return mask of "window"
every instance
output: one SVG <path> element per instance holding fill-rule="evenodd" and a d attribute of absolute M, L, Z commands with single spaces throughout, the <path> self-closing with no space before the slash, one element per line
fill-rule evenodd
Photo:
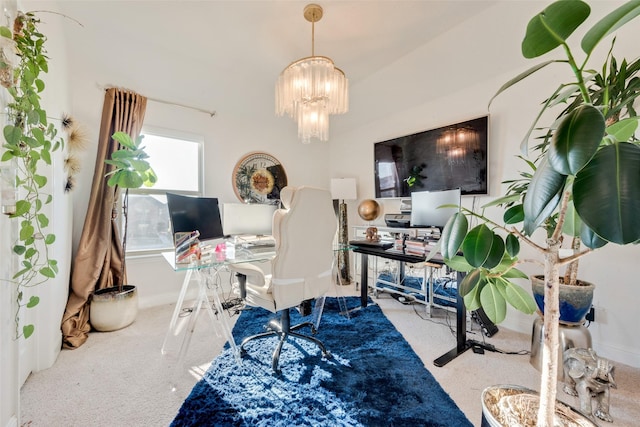
<path fill-rule="evenodd" d="M 144 127 L 141 133 L 144 137 L 142 144 L 149 156 L 148 160 L 158 176 L 158 182 L 151 188 L 144 187 L 129 190 L 129 208 L 127 238 L 127 253 L 132 254 L 151 253 L 174 249 L 165 192 L 197 196 L 203 196 L 203 137 L 164 129 Z"/>

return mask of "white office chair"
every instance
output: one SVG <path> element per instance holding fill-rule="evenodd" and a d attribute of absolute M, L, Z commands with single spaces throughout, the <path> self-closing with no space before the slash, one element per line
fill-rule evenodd
<path fill-rule="evenodd" d="M 281 316 L 277 319 L 273 319 L 266 326 L 267 332 L 245 338 L 241 343 L 240 347 L 243 354 L 245 344 L 254 339 L 277 335 L 280 339 L 272 356 L 272 368 L 277 373 L 280 353 L 283 345 L 288 336 L 298 337 L 315 343 L 321 350 L 324 358 L 330 356 L 323 343 L 314 337 L 293 332 L 306 326 L 310 326 L 312 334 L 316 332 L 313 323 L 307 322 L 291 327 L 289 309 L 300 305 L 304 302 L 322 296 L 328 291 L 332 280 L 333 242 L 337 224 L 330 192 L 325 190 L 303 186 L 298 188 L 288 186 L 282 189 L 280 196 L 284 209 L 278 209 L 273 215 L 273 234 L 275 241 L 276 255 L 272 262 L 270 275 L 265 275 L 261 269 L 251 264 L 230 264 L 231 270 L 237 274 L 242 283 L 246 278 L 246 305 L 261 307 Z"/>

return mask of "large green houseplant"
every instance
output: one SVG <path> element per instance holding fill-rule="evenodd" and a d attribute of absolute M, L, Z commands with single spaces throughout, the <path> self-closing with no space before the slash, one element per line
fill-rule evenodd
<path fill-rule="evenodd" d="M 90 312 L 91 323 L 94 328 L 100 331 L 110 331 L 120 329 L 127 326 L 133 322 L 137 314 L 137 289 L 132 285 L 125 284 L 125 265 L 128 219 L 128 203 L 129 189 L 153 186 L 157 180 L 157 176 L 147 160 L 149 157 L 142 145 L 142 135 L 135 140 L 128 134 L 124 132 L 116 132 L 111 136 L 119 145 L 119 149 L 113 152 L 110 159 L 104 161 L 112 167 L 106 176 L 108 185 L 116 188 L 115 200 L 119 199 L 120 190 L 124 188 L 124 194 L 122 200 L 122 213 L 124 224 L 124 230 L 122 240 L 122 258 L 120 279 L 116 286 L 96 291 L 92 297 Z"/>
<path fill-rule="evenodd" d="M 47 168 L 52 168 L 52 152 L 64 148 L 64 140 L 57 135 L 57 129 L 48 120 L 47 113 L 40 103 L 41 94 L 46 86 L 40 75 L 48 71 L 48 59 L 45 48 L 46 36 L 38 30 L 39 20 L 31 13 L 18 12 L 12 29 L 0 25 L 0 84 L 6 88 L 10 98 L 7 108 L 7 123 L 3 129 L 4 142 L 1 160 L 16 170 L 15 184 L 18 192 L 14 210 L 6 213 L 20 221 L 18 238 L 11 249 L 19 259 L 19 268 L 12 278 L 16 288 L 17 301 L 16 326 L 16 337 L 23 336 L 27 339 L 35 330 L 34 324 L 25 324 L 20 331 L 20 309 L 33 308 L 40 302 L 36 294 L 27 297 L 27 289 L 37 286 L 54 277 L 58 271 L 57 261 L 49 256 L 50 247 L 55 241 L 55 234 L 48 231 L 49 221 L 45 207 L 52 202 L 52 196 L 47 189 Z"/>
<path fill-rule="evenodd" d="M 565 53 L 564 59 L 546 61 L 531 68 L 505 84 L 498 94 L 550 64 L 569 65 L 575 80 L 561 84 L 545 101 L 524 142 L 524 152 L 531 134 L 541 130 L 542 143 L 537 148 L 538 161 L 528 161 L 533 171 L 524 173 L 521 180 L 511 185 L 506 195 L 484 206 L 480 213 L 462 207 L 443 229 L 440 249 L 448 265 L 467 274 L 458 288 L 467 308 L 472 311 L 481 306 L 494 323 L 505 319 L 507 303 L 528 314 L 536 310 L 532 297 L 513 280 L 528 277 L 516 268 L 522 261 L 518 257 L 521 242 L 541 253 L 544 267 L 545 299 L 543 358 L 537 426 L 552 426 L 557 388 L 559 315 L 558 292 L 561 268 L 608 243 L 623 245 L 637 243 L 640 239 L 640 147 L 635 134 L 638 122 L 633 105 L 640 92 L 640 80 L 636 77 L 627 78 L 628 68 L 625 60 L 619 68 L 610 50 L 604 63 L 596 71 L 586 67 L 596 46 L 607 36 L 640 14 L 640 1 L 629 2 L 616 9 L 598 22 L 584 35 L 581 46 L 586 58 L 579 64 L 566 40 L 590 15 L 590 7 L 581 0 L 562 0 L 551 4 L 529 22 L 522 46 L 522 53 L 527 58 L 536 58 L 559 47 Z M 575 249 L 571 255 L 562 257 L 560 251 L 564 236 L 579 236 L 585 248 Z M 542 129 L 538 124 L 545 112 L 557 105 L 566 106 L 556 121 Z M 493 208 L 504 207 L 503 219 L 495 222 L 483 209 Z M 544 244 L 532 236 L 539 227 L 545 230 Z M 469 217 L 480 222 L 469 230 Z M 629 68 L 638 69 L 637 60 Z"/>

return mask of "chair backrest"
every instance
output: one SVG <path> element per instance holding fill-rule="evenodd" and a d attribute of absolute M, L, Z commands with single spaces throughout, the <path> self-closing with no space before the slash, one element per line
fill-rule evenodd
<path fill-rule="evenodd" d="M 280 197 L 284 208 L 276 211 L 273 218 L 273 233 L 276 243 L 276 256 L 272 262 L 272 290 L 277 310 L 293 307 L 308 299 L 319 297 L 327 292 L 332 280 L 332 268 L 334 256 L 333 245 L 337 224 L 330 192 L 326 190 L 304 186 L 296 188 L 289 186 L 281 190 Z"/>

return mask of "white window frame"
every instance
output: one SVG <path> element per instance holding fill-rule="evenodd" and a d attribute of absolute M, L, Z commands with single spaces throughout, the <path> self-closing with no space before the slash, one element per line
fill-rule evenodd
<path fill-rule="evenodd" d="M 193 191 L 189 191 L 169 189 L 157 189 L 153 187 L 142 187 L 138 189 L 129 189 L 129 196 L 144 195 L 164 195 L 168 192 L 185 195 L 202 197 L 204 194 L 204 136 L 182 131 L 144 125 L 141 131 L 141 135 L 151 135 L 196 143 L 198 148 L 197 153 L 198 159 L 197 163 L 198 167 L 197 190 Z M 131 249 L 131 236 L 128 234 L 128 243 L 126 253 L 127 256 L 142 256 L 158 254 L 169 250 L 173 250 L 173 246 L 164 247 L 152 249 Z M 120 226 L 121 236 L 123 236 L 124 226 L 121 215 L 120 217 Z M 182 167 L 193 167 L 193 165 L 183 165 L 175 164 L 177 171 Z M 120 204 L 125 192 L 121 191 Z M 129 227 L 131 227 L 131 211 L 129 217 Z M 141 145 L 146 146 L 144 138 Z M 130 235 L 131 229 L 128 230 Z"/>

